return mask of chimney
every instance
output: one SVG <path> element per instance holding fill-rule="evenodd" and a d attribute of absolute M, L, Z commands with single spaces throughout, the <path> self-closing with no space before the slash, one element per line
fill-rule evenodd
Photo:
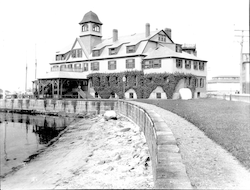
<path fill-rule="evenodd" d="M 165 28 L 165 31 L 171 40 L 171 29 L 169 28 Z"/>
<path fill-rule="evenodd" d="M 118 39 L 118 30 L 117 29 L 113 29 L 113 42 L 117 41 Z"/>
<path fill-rule="evenodd" d="M 150 35 L 150 24 L 148 22 L 146 25 L 145 37 L 149 37 Z"/>

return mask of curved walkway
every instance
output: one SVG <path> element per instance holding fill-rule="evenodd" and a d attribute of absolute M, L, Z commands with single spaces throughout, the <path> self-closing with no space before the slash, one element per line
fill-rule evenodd
<path fill-rule="evenodd" d="M 233 156 L 220 146 L 210 139 L 200 130 L 195 126 L 189 122 L 177 115 L 173 113 L 158 107 L 154 105 L 132 101 L 131 103 L 136 104 L 142 107 L 153 110 L 163 118 L 172 131 L 176 139 L 177 144 L 179 147 L 182 158 L 192 185 L 194 188 L 203 189 L 249 189 L 250 185 L 250 172 L 241 165 Z"/>

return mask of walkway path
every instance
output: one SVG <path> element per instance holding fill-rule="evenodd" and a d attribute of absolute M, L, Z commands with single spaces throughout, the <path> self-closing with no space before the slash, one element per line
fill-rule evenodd
<path fill-rule="evenodd" d="M 175 137 L 180 150 L 181 155 L 183 159 L 183 162 L 186 166 L 187 173 L 194 188 L 203 189 L 250 189 L 250 172 L 243 167 L 235 158 L 220 146 L 207 137 L 204 133 L 195 126 L 184 119 L 173 113 L 153 105 L 133 101 L 132 102 L 145 108 L 153 110 L 163 118 L 172 131 Z"/>

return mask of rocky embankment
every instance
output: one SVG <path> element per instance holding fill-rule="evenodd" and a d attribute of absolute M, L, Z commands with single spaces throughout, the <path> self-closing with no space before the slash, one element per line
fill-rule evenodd
<path fill-rule="evenodd" d="M 7 176 L 1 180 L 1 189 L 63 189 L 107 188 L 105 189 L 114 188 L 153 188 L 153 178 L 149 154 L 144 135 L 139 128 L 124 117 L 118 116 L 118 120 L 105 120 L 103 116 L 99 115 L 91 119 L 84 119 L 75 124 L 70 126 L 66 133 L 64 134 L 52 145 L 21 169 L 13 174 Z"/>

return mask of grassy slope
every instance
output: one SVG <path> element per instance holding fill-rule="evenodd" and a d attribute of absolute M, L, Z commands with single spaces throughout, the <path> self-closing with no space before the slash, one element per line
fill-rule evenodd
<path fill-rule="evenodd" d="M 250 104 L 241 102 L 236 102 L 223 100 L 209 99 L 196 99 L 192 100 L 139 100 L 137 101 L 154 104 L 165 109 L 177 114 L 192 123 L 204 132 L 209 138 L 213 140 L 219 144 L 234 155 L 243 165 L 250 169 Z"/>

